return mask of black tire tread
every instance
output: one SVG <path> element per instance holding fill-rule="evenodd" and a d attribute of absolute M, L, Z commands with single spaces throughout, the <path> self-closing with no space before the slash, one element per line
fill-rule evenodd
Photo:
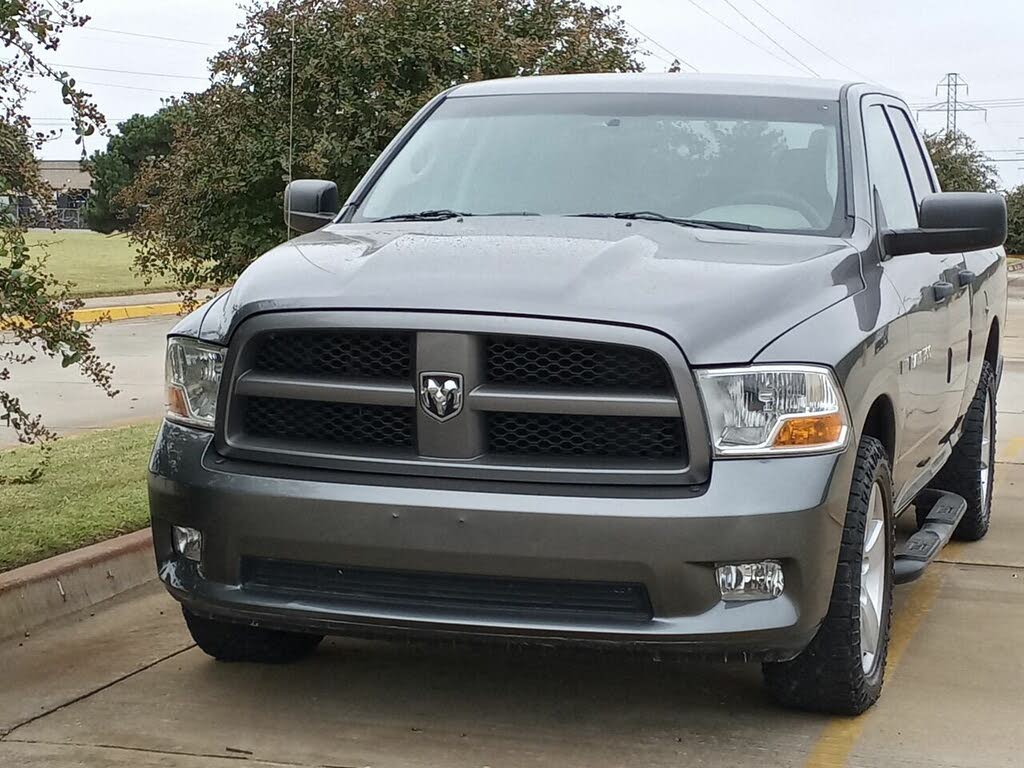
<path fill-rule="evenodd" d="M 986 402 L 990 398 L 993 405 L 992 425 L 994 441 L 996 428 L 995 397 L 995 372 L 989 362 L 985 361 L 982 367 L 978 389 L 966 413 L 962 433 L 950 457 L 932 482 L 933 487 L 952 492 L 962 496 L 967 502 L 967 510 L 953 534 L 953 538 L 963 541 L 976 541 L 982 539 L 988 532 L 991 516 L 991 483 L 995 476 L 990 477 L 990 490 L 987 501 L 982 501 L 979 471 L 981 445 L 983 436 Z"/>
<path fill-rule="evenodd" d="M 892 600 L 891 548 L 887 559 L 890 569 L 889 592 L 882 618 L 880 656 L 875 672 L 870 676 L 864 674 L 860 651 L 859 622 L 860 564 L 867 510 L 876 477 L 891 494 L 891 477 L 887 455 L 881 443 L 874 438 L 864 437 L 859 446 L 829 610 L 818 632 L 807 648 L 791 661 L 763 664 L 766 687 L 776 700 L 786 706 L 813 711 L 850 715 L 862 713 L 877 700 L 882 686 L 891 622 Z M 886 499 L 889 516 L 889 543 L 895 539 L 890 499 Z"/>
<path fill-rule="evenodd" d="M 305 657 L 312 653 L 323 639 L 322 635 L 294 633 L 229 622 L 198 615 L 183 606 L 182 611 L 189 630 L 198 647 L 208 655 L 222 662 L 248 662 L 274 664 L 288 663 Z"/>

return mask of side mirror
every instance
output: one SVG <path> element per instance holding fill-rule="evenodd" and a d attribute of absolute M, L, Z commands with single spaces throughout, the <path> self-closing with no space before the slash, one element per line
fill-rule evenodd
<path fill-rule="evenodd" d="M 1000 194 L 988 193 L 936 193 L 925 196 L 921 202 L 919 212 L 919 228 L 883 232 L 883 242 L 886 253 L 892 256 L 926 252 L 940 254 L 979 250 L 1002 246 L 1007 236 L 1007 212 L 1004 198 Z"/>
<path fill-rule="evenodd" d="M 339 197 L 337 185 L 333 182 L 321 180 L 307 180 L 295 180 L 287 185 L 285 192 L 285 200 L 286 222 L 290 229 L 305 233 L 314 231 L 328 224 L 339 212 Z"/>

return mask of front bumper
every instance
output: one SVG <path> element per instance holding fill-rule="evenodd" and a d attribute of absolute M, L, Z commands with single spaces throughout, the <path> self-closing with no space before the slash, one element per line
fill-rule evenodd
<path fill-rule="evenodd" d="M 401 485 L 371 477 L 228 461 L 214 451 L 210 434 L 165 422 L 160 431 L 150 464 L 149 495 L 159 575 L 171 593 L 196 613 L 280 628 L 368 636 L 460 636 L 509 640 L 668 648 L 689 652 L 783 659 L 799 653 L 814 635 L 827 610 L 838 557 L 854 454 L 716 462 L 709 484 L 696 488 L 557 488 L 514 483 L 445 483 L 427 478 Z M 363 568 L 536 579 L 633 583 L 645 586 L 654 616 L 642 622 L 480 615 L 464 609 L 356 606 L 334 597 L 243 585 L 241 563 L 247 557 Z M 781 560 L 786 578 L 783 596 L 769 601 L 727 604 L 721 601 L 714 575 L 715 563 Z M 201 529 L 205 545 L 200 566 L 174 556 L 171 544 L 172 523 Z"/>

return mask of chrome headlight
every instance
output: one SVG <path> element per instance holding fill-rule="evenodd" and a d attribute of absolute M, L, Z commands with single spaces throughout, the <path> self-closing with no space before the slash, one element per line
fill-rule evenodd
<path fill-rule="evenodd" d="M 797 453 L 817 453 L 837 450 L 846 446 L 849 432 L 849 418 L 842 394 L 831 370 L 823 367 L 795 365 L 757 365 L 741 368 L 704 370 L 696 372 L 708 419 L 715 454 L 719 456 L 782 455 Z"/>
<path fill-rule="evenodd" d="M 226 349 L 184 337 L 170 337 L 167 346 L 165 370 L 167 406 L 167 418 L 172 421 L 206 429 L 213 429 L 218 393 Z"/>

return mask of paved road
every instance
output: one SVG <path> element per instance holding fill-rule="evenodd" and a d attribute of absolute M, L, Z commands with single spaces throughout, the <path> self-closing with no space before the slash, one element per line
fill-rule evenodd
<path fill-rule="evenodd" d="M 756 666 L 660 662 L 571 654 L 470 652 L 331 639 L 314 658 L 289 667 L 214 664 L 190 644 L 174 603 L 154 584 L 0 647 L 0 765 L 57 768 L 76 766 L 176 766 L 194 768 L 236 765 L 241 758 L 260 766 L 444 766 L 448 768 L 491 766 L 898 766 L 1019 767 L 1024 764 L 1024 704 L 1024 377 L 1024 301 L 1015 301 L 1006 349 L 1009 356 L 1000 402 L 1000 450 L 992 530 L 982 543 L 950 546 L 917 584 L 899 589 L 886 691 L 879 705 L 862 718 L 830 718 L 777 710 L 765 699 Z"/>
<path fill-rule="evenodd" d="M 111 399 L 82 376 L 75 367 L 63 369 L 57 360 L 40 357 L 32 364 L 14 367 L 11 381 L 5 383 L 4 388 L 22 399 L 23 406 L 31 412 L 43 413 L 49 427 L 60 433 L 76 432 L 160 417 L 164 412 L 163 371 L 165 335 L 178 319 L 173 316 L 157 316 L 152 318 L 114 322 L 97 329 L 94 340 L 101 357 L 115 365 L 114 387 L 121 393 Z M 0 426 L 0 449 L 17 443 L 13 430 Z"/>

